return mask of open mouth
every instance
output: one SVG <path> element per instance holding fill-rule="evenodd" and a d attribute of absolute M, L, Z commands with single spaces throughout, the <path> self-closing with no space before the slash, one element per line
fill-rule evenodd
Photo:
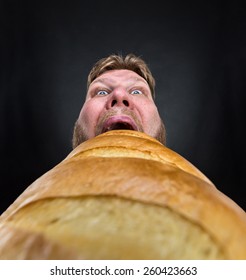
<path fill-rule="evenodd" d="M 112 116 L 114 117 L 110 117 L 104 124 L 102 129 L 102 133 L 113 130 L 138 130 L 136 125 L 134 121 L 130 118 L 125 116 Z"/>
<path fill-rule="evenodd" d="M 131 124 L 123 122 L 119 122 L 117 123 L 113 123 L 112 125 L 105 127 L 104 126 L 103 132 L 106 132 L 112 130 L 134 130 L 133 126 Z"/>

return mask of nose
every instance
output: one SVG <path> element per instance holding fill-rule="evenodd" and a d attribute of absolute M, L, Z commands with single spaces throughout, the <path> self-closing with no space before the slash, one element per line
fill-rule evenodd
<path fill-rule="evenodd" d="M 114 89 L 111 93 L 108 100 L 107 105 L 107 109 L 109 109 L 115 107 L 131 107 L 131 104 L 130 95 L 126 90 L 122 88 L 117 88 L 119 89 Z"/>

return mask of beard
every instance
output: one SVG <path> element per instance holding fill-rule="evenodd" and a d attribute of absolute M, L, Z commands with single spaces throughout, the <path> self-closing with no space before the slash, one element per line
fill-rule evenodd
<path fill-rule="evenodd" d="M 72 145 L 73 149 L 75 148 L 82 143 L 88 140 L 90 140 L 89 139 L 86 127 L 83 122 L 81 125 L 78 120 L 75 123 L 73 132 Z M 150 135 L 164 145 L 166 145 L 166 131 L 165 126 L 162 120 L 160 118 L 160 123 L 154 134 L 155 135 Z M 110 111 L 105 115 L 101 118 L 99 119 L 98 124 L 95 131 L 95 136 L 96 136 L 102 133 L 103 125 L 105 121 L 106 120 L 111 116 L 115 115 L 115 111 Z M 138 129 L 138 131 L 143 132 L 144 132 L 143 127 L 134 114 L 127 112 L 129 111 L 123 111 L 124 114 L 129 116 L 134 120 L 137 125 Z"/>

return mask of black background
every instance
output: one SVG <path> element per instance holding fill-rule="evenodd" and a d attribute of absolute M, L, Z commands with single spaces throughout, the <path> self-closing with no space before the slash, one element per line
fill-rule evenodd
<path fill-rule="evenodd" d="M 16 1 L 6 0 L 0 2 L 1 44 L 0 118 L 1 132 L 1 179 L 0 212 L 4 211 L 28 185 L 65 158 L 70 151 L 73 126 L 84 100 L 86 91 L 86 78 L 91 67 L 98 59 L 113 53 L 135 53 L 146 60 L 156 79 L 156 102 L 167 129 L 167 146 L 182 155 L 198 168 L 223 192 L 246 210 L 245 158 L 244 129 L 246 55 L 245 20 L 245 10 L 239 1 L 81 1 Z"/>

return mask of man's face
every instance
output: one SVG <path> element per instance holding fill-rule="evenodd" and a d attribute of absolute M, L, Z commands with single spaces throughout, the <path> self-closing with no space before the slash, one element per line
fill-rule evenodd
<path fill-rule="evenodd" d="M 129 129 L 143 132 L 155 138 L 164 144 L 165 140 L 165 130 L 164 125 L 161 120 L 156 106 L 153 100 L 149 86 L 145 79 L 144 79 L 135 72 L 128 70 L 112 70 L 102 74 L 93 81 L 89 86 L 85 102 L 82 108 L 74 129 L 73 144 L 74 147 L 86 140 L 87 140 L 107 131 L 117 129 Z"/>

